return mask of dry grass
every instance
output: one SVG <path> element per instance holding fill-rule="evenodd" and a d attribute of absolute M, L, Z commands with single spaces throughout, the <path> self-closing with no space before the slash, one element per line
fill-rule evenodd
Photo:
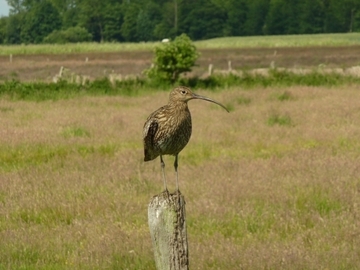
<path fill-rule="evenodd" d="M 191 269 L 360 269 L 360 251 L 360 193 L 360 114 L 358 86 L 328 89 L 303 87 L 244 90 L 236 88 L 217 93 L 201 92 L 233 108 L 229 115 L 215 105 L 199 101 L 190 101 L 194 128 L 192 140 L 179 157 L 180 186 L 187 202 L 187 215 Z M 0 100 L 0 264 L 0 269 L 154 269 L 150 238 L 147 223 L 147 205 L 152 195 L 159 193 L 162 187 L 159 161 L 144 163 L 142 159 L 142 125 L 149 113 L 167 101 L 167 93 L 156 94 L 134 98 L 118 97 L 85 97 L 64 101 L 31 103 Z M 171 157 L 166 157 L 169 186 L 173 189 L 175 184 Z M 291 121 L 290 125 L 279 122 L 270 125 L 268 120 L 275 116 L 288 116 Z"/>

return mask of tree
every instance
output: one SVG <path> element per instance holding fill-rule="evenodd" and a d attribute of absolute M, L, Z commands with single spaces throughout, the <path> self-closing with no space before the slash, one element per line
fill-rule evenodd
<path fill-rule="evenodd" d="M 124 41 L 124 37 L 122 36 L 121 29 L 121 24 L 122 26 L 124 20 L 123 15 L 123 8 L 121 4 L 120 3 L 116 3 L 112 4 L 111 3 L 106 6 L 104 18 L 104 31 L 103 33 L 105 42 L 106 41 Z"/>
<path fill-rule="evenodd" d="M 140 10 L 137 17 L 136 29 L 137 35 L 137 40 L 142 41 L 150 41 L 152 38 L 153 26 L 148 14 L 145 10 Z"/>
<path fill-rule="evenodd" d="M 242 36 L 272 34 L 282 35 L 289 34 L 347 32 L 360 31 L 360 0 L 6 0 L 11 8 L 9 18 L 6 24 L 6 31 L 2 31 L 3 42 L 12 43 L 38 43 L 55 30 L 64 30 L 78 26 L 86 29 L 92 35 L 92 40 L 97 42 L 108 41 L 125 41 L 132 42 L 157 40 L 167 38 L 174 38 L 182 33 L 186 33 L 191 39 L 196 40 L 227 36 Z"/>
<path fill-rule="evenodd" d="M 0 44 L 1 44 L 5 43 L 6 37 L 6 27 L 8 19 L 8 17 L 0 17 Z"/>
<path fill-rule="evenodd" d="M 285 33 L 283 34 L 299 34 L 300 32 L 300 25 L 301 21 L 300 17 L 303 13 L 303 10 L 301 9 L 301 5 L 305 0 L 287 0 L 286 3 L 287 3 L 286 8 L 287 23 Z"/>
<path fill-rule="evenodd" d="M 85 28 L 92 34 L 94 41 L 100 42 L 104 41 L 105 14 L 106 4 L 104 4 L 104 0 L 81 0 L 80 4 L 79 25 Z"/>
<path fill-rule="evenodd" d="M 199 40 L 200 39 L 208 39 L 216 37 L 224 36 L 224 28 L 226 24 L 227 16 L 225 10 L 217 6 L 211 2 L 206 0 L 194 2 L 192 10 L 183 18 L 183 32 L 187 33 L 193 39 Z"/>
<path fill-rule="evenodd" d="M 355 10 L 353 16 L 353 24 L 351 30 L 355 32 L 360 32 L 360 8 L 359 10 Z"/>
<path fill-rule="evenodd" d="M 344 12 L 343 16 L 344 16 L 346 20 L 345 23 L 346 23 L 348 28 L 346 31 L 351 32 L 356 31 L 356 29 L 358 23 L 357 19 L 358 20 L 357 16 L 359 16 L 360 8 L 360 1 L 358 0 L 343 0 L 345 1 L 344 3 L 345 9 L 344 7 Z M 360 30 L 358 27 L 357 29 Z"/>
<path fill-rule="evenodd" d="M 285 0 L 271 0 L 268 14 L 267 15 L 265 23 L 265 28 L 264 30 L 266 34 L 274 35 L 278 35 L 285 34 L 286 32 L 287 20 L 286 11 L 287 9 Z"/>
<path fill-rule="evenodd" d="M 19 14 L 10 15 L 7 21 L 6 30 L 5 40 L 4 40 L 6 44 L 20 44 L 21 42 L 21 37 L 20 35 L 21 31 L 21 27 L 23 23 L 23 16 L 20 12 Z"/>
<path fill-rule="evenodd" d="M 245 35 L 245 24 L 248 10 L 247 9 L 246 0 L 230 0 L 226 8 L 227 10 L 226 35 L 227 36 L 241 36 Z"/>
<path fill-rule="evenodd" d="M 156 25 L 160 23 L 161 19 L 161 12 L 160 7 L 156 4 L 152 2 L 149 2 L 145 7 L 141 9 L 138 15 L 137 22 L 137 37 L 139 41 L 147 41 L 154 40 L 155 38 L 155 31 Z"/>
<path fill-rule="evenodd" d="M 61 28 L 61 19 L 58 11 L 50 2 L 45 0 L 32 5 L 31 9 L 25 13 L 24 23 L 21 28 L 21 34 L 20 34 L 22 42 L 29 43 L 41 43 L 46 36 L 52 32 Z"/>
<path fill-rule="evenodd" d="M 189 72 L 194 65 L 199 55 L 197 51 L 190 38 L 185 34 L 183 34 L 177 37 L 176 37 L 174 41 L 168 43 L 164 43 L 159 46 L 155 48 L 155 53 L 154 66 L 145 72 L 149 78 L 157 80 L 169 82 L 174 83 L 179 79 L 180 74 L 185 72 Z"/>
<path fill-rule="evenodd" d="M 341 2 L 337 0 L 329 0 L 329 4 L 327 9 L 325 21 L 325 30 L 327 33 L 331 33 L 346 32 L 348 29 L 346 22 L 346 18 L 344 16 L 345 10 L 344 12 L 345 5 L 344 7 L 344 2 Z"/>
<path fill-rule="evenodd" d="M 304 34 L 323 33 L 324 31 L 324 27 L 325 15 L 324 6 L 322 0 L 304 0 L 301 14 L 300 19 L 300 33 Z"/>
<path fill-rule="evenodd" d="M 79 7 L 75 6 L 77 7 L 73 7 L 66 10 L 62 13 L 62 28 L 65 29 L 77 26 L 79 23 L 79 17 L 80 11 Z"/>
<path fill-rule="evenodd" d="M 265 19 L 269 9 L 269 0 L 248 0 L 247 6 L 248 10 L 244 27 L 245 35 L 264 35 Z"/>
<path fill-rule="evenodd" d="M 8 5 L 10 8 L 9 14 L 11 15 L 21 13 L 23 10 L 24 12 L 23 0 L 6 0 L 8 4 Z"/>
<path fill-rule="evenodd" d="M 121 26 L 121 33 L 123 37 L 124 37 L 126 41 L 131 42 L 138 41 L 137 36 L 137 24 L 138 16 L 140 9 L 139 5 L 135 3 L 131 3 L 127 4 L 124 4 L 125 9 L 124 20 L 123 24 Z"/>
<path fill-rule="evenodd" d="M 59 11 L 60 15 L 62 19 L 62 29 L 64 30 L 68 28 L 77 26 L 79 22 L 79 16 L 80 12 L 79 1 L 77 0 L 52 0 L 52 1 L 54 5 Z"/>
<path fill-rule="evenodd" d="M 179 10 L 178 5 L 176 10 L 173 2 L 166 2 L 168 3 L 164 3 L 161 7 L 162 12 L 161 13 L 159 22 L 155 25 L 154 32 L 154 37 L 161 40 L 165 38 L 175 38 L 178 34 L 179 24 L 181 20 L 178 19 L 179 14 Z"/>

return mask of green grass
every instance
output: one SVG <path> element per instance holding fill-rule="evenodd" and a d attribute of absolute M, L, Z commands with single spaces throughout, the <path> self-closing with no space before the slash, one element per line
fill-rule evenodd
<path fill-rule="evenodd" d="M 222 38 L 216 38 L 209 40 L 195 42 L 198 48 L 238 48 L 271 47 L 296 47 L 319 46 L 338 46 L 359 45 L 360 33 L 347 33 L 345 34 L 334 34 L 294 35 L 272 36 L 232 37 Z"/>
<path fill-rule="evenodd" d="M 342 211 L 343 206 L 341 201 L 335 198 L 333 198 L 330 191 L 323 188 L 324 187 L 319 187 L 313 186 L 315 187 L 310 188 L 305 194 L 304 191 L 300 191 L 299 194 L 295 194 L 295 198 L 296 198 L 294 206 L 299 215 L 303 215 L 305 213 L 309 213 L 314 212 L 322 217 L 329 217 L 333 213 L 335 214 Z"/>
<path fill-rule="evenodd" d="M 6 82 L 0 84 L 0 96 L 4 96 L 13 100 L 27 100 L 38 101 L 49 100 L 68 99 L 81 96 L 90 95 L 98 96 L 99 95 L 112 95 L 135 96 L 140 95 L 144 93 L 143 81 L 138 79 L 119 82 L 118 81 L 114 87 L 107 78 L 100 78 L 102 79 L 97 79 L 85 85 L 81 85 L 65 81 L 61 81 L 57 83 L 35 82 L 25 82 L 23 83 L 17 80 L 4 81 Z"/>
<path fill-rule="evenodd" d="M 267 124 L 270 126 L 278 125 L 281 126 L 289 126 L 293 125 L 292 121 L 290 116 L 286 114 L 284 115 L 280 115 L 279 113 L 275 112 L 274 112 L 268 117 L 267 122 Z"/>
<path fill-rule="evenodd" d="M 226 91 L 217 88 L 197 92 L 230 105 L 234 109 L 229 113 L 205 103 L 189 101 L 193 124 L 192 138 L 179 157 L 179 184 L 186 201 L 186 218 L 189 243 L 190 266 L 194 269 L 319 269 L 357 269 L 360 258 L 357 222 L 360 214 L 359 171 L 360 143 L 358 138 L 360 123 L 358 84 L 345 84 L 341 86 L 274 86 L 228 87 Z M 147 222 L 147 206 L 151 198 L 163 190 L 159 159 L 143 163 L 142 128 L 147 116 L 154 110 L 167 102 L 169 93 L 151 91 L 147 96 L 144 88 L 143 94 L 135 96 L 117 95 L 80 95 L 75 98 L 37 101 L 0 99 L 0 122 L 2 127 L 0 139 L 0 269 L 155 269 L 150 235 Z M 170 192 L 175 189 L 174 156 L 165 156 L 167 182 Z M 291 124 L 282 125 L 281 118 L 288 114 Z M 274 117 L 274 125 L 267 124 L 270 117 Z"/>
<path fill-rule="evenodd" d="M 234 37 L 218 38 L 207 40 L 194 42 L 197 48 L 202 49 L 230 48 L 265 47 L 294 47 L 317 46 L 340 46 L 359 45 L 360 33 L 348 33 L 344 34 L 326 34 L 304 35 L 265 36 L 241 37 Z M 74 53 L 97 52 L 137 51 L 145 50 L 149 51 L 154 49 L 161 42 L 149 42 L 145 43 L 87 43 L 65 44 L 56 44 L 22 45 L 0 46 L 0 55 L 35 54 L 65 54 Z"/>
<path fill-rule="evenodd" d="M 66 145 L 68 144 L 60 145 L 50 145 L 42 143 L 38 144 L 20 144 L 15 147 L 10 147 L 6 145 L 0 145 L 0 170 L 9 171 L 14 171 L 24 168 L 43 165 L 56 159 L 61 166 L 69 156 L 78 155 L 82 158 L 94 155 L 107 156 L 113 156 L 118 150 L 134 147 L 127 143 L 121 144 L 107 143 L 98 145 L 84 144 Z M 77 129 L 75 131 L 79 135 L 74 135 L 72 130 L 70 135 L 67 131 L 65 134 L 65 138 L 69 138 L 73 136 L 78 137 L 84 137 L 88 138 L 87 131 Z"/>
<path fill-rule="evenodd" d="M 75 218 L 75 213 L 70 213 L 64 209 L 62 207 L 57 206 L 52 208 L 48 207 L 43 208 L 34 210 L 35 209 L 23 209 L 18 212 L 13 213 L 10 218 L 17 222 L 24 223 L 32 225 L 34 224 L 47 226 L 51 227 L 55 225 L 63 224 L 67 225 L 71 225 Z"/>
<path fill-rule="evenodd" d="M 9 46 L 5 45 L 0 46 L 0 55 L 7 55 L 14 54 L 12 55 L 23 54 L 69 54 L 74 53 L 97 52 L 105 52 L 128 51 L 151 50 L 155 48 L 156 45 L 161 44 L 158 42 L 151 42 L 147 43 L 80 43 L 58 44 L 50 44 L 28 45 L 13 45 Z"/>
<path fill-rule="evenodd" d="M 70 126 L 70 127 L 65 128 L 61 133 L 65 138 L 78 137 L 90 137 L 90 133 L 86 128 L 74 126 Z"/>
<path fill-rule="evenodd" d="M 156 84 L 152 81 L 144 78 L 140 78 L 118 81 L 113 86 L 108 78 L 99 78 L 84 85 L 80 85 L 63 80 L 57 83 L 33 82 L 23 82 L 13 79 L 0 84 L 0 96 L 8 98 L 12 100 L 28 100 L 37 101 L 67 99 L 84 96 L 120 96 L 135 97 L 144 95 L 150 92 L 167 90 L 173 86 L 166 83 L 160 84 Z M 214 75 L 205 79 L 196 77 L 182 79 L 176 84 L 188 86 L 195 90 L 204 88 L 216 91 L 235 86 L 239 86 L 245 89 L 252 89 L 256 87 L 272 87 L 276 86 L 281 88 L 298 85 L 311 86 L 327 86 L 331 87 L 345 85 L 356 84 L 360 84 L 360 78 L 355 76 L 345 75 L 333 72 L 331 73 L 322 73 L 321 70 L 314 70 L 305 74 L 300 74 L 285 70 L 278 70 L 270 70 L 268 74 L 261 75 L 247 71 L 243 71 L 237 75 L 232 74 L 226 75 Z M 241 96 L 234 101 L 227 104 L 230 110 L 234 110 L 234 104 L 242 104 L 247 105 L 252 101 L 249 98 Z M 289 91 L 284 91 L 283 93 L 277 94 L 275 98 L 280 101 L 291 100 L 295 98 Z M 11 108 L 0 108 L 0 112 L 8 112 Z"/>

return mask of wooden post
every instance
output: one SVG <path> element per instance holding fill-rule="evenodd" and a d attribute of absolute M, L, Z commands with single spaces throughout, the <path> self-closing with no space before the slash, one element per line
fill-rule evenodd
<path fill-rule="evenodd" d="M 59 72 L 59 76 L 62 77 L 64 71 L 64 67 L 62 66 L 61 65 Z"/>
<path fill-rule="evenodd" d="M 213 64 L 209 64 L 208 71 L 208 75 L 211 76 L 213 72 Z"/>
<path fill-rule="evenodd" d="M 166 191 L 154 196 L 151 200 L 148 207 L 148 220 L 154 252 L 156 266 L 157 270 L 189 270 L 188 249 L 185 214 L 185 201 L 183 196 L 180 191 L 170 194 Z"/>

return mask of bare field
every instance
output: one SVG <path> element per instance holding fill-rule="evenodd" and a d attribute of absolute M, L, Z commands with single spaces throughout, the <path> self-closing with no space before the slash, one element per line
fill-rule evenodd
<path fill-rule="evenodd" d="M 193 118 L 193 137 L 180 155 L 179 166 L 180 188 L 186 199 L 190 262 L 191 269 L 360 269 L 360 162 L 360 115 L 359 90 L 356 85 L 338 88 L 304 87 L 256 89 L 248 90 L 233 88 L 220 92 L 198 92 L 216 99 L 233 109 L 229 114 L 208 102 L 194 101 L 189 102 Z M 0 269 L 155 269 L 150 237 L 147 224 L 147 205 L 151 197 L 162 191 L 160 160 L 144 163 L 141 138 L 143 124 L 148 114 L 166 102 L 169 95 L 163 92 L 139 97 L 84 97 L 63 101 L 28 102 L 0 100 Z M 169 187 L 173 190 L 175 186 L 172 157 L 165 158 Z"/>
<path fill-rule="evenodd" d="M 22 81 L 32 81 L 36 80 L 45 81 L 52 81 L 53 76 L 57 74 L 62 66 L 77 74 L 89 76 L 93 79 L 103 77 L 111 73 L 120 74 L 123 76 L 130 75 L 141 75 L 144 70 L 150 67 L 154 56 L 152 51 L 149 50 L 145 51 L 127 51 L 117 52 L 62 54 L 14 55 L 10 64 L 9 56 L 0 55 L 0 81 L 12 78 L 16 78 Z M 269 67 L 273 61 L 277 67 L 292 68 L 313 68 L 320 65 L 330 68 L 345 68 L 359 65 L 360 51 L 360 46 L 328 47 L 317 47 L 248 48 L 241 48 L 199 49 L 201 55 L 197 62 L 197 66 L 193 69 L 193 73 L 200 76 L 207 72 L 209 64 L 213 64 L 215 69 L 228 69 L 228 61 L 231 61 L 232 68 L 236 70 L 242 69 L 265 68 Z"/>

